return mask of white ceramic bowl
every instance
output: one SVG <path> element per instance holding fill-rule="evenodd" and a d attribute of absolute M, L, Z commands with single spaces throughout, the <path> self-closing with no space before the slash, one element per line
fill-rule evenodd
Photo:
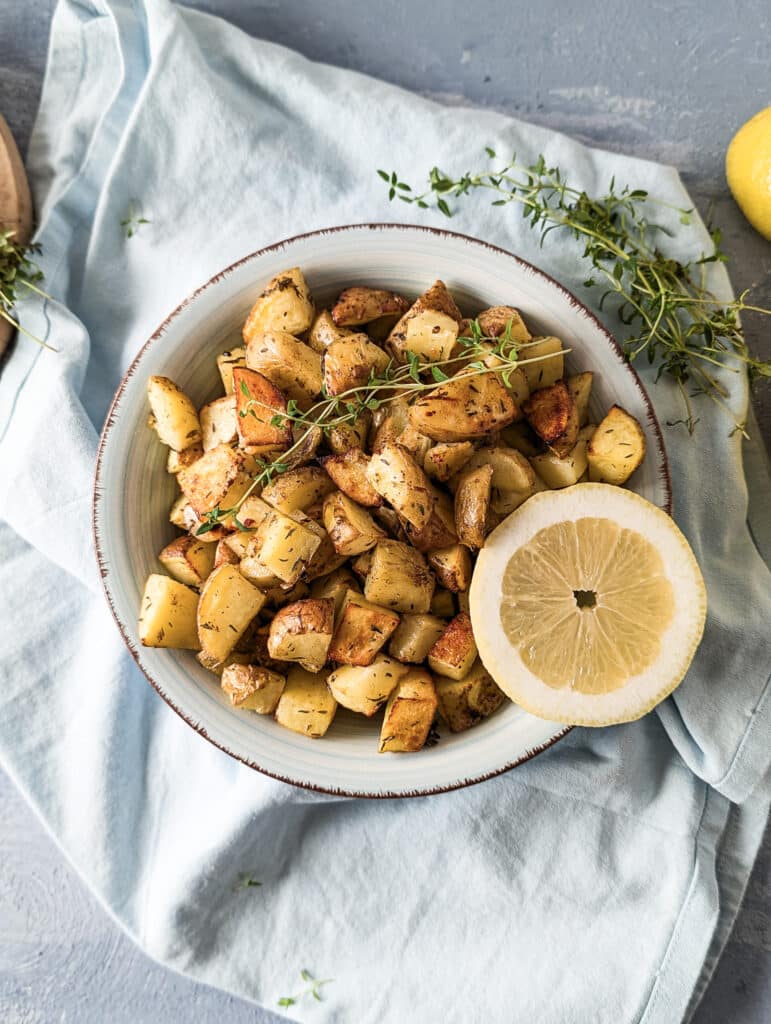
<path fill-rule="evenodd" d="M 329 303 L 346 284 L 376 285 L 415 296 L 438 277 L 444 280 L 463 311 L 472 312 L 493 304 L 516 304 L 534 333 L 558 335 L 571 349 L 570 370 L 595 370 L 593 405 L 597 413 L 616 402 L 638 417 L 647 430 L 648 456 L 633 480 L 636 491 L 669 511 L 671 500 L 667 463 L 661 432 L 644 389 L 611 336 L 574 296 L 545 274 L 507 252 L 465 236 L 427 228 L 391 225 L 357 225 L 304 234 L 254 253 L 220 273 L 173 312 L 140 351 L 117 392 L 102 435 L 97 467 L 94 504 L 95 540 L 107 598 L 128 647 L 155 690 L 200 734 L 243 763 L 286 782 L 340 794 L 377 797 L 427 795 L 484 780 L 524 762 L 558 740 L 570 729 L 531 716 L 508 702 L 499 712 L 470 731 L 452 736 L 443 728 L 437 745 L 414 754 L 377 754 L 377 724 L 341 709 L 324 740 L 312 740 L 283 729 L 269 718 L 232 709 L 220 691 L 216 678 L 200 667 L 192 653 L 141 647 L 137 635 L 137 618 L 145 577 L 159 568 L 155 555 L 176 533 L 166 518 L 177 488 L 165 470 L 166 450 L 147 427 L 146 383 L 151 374 L 171 376 L 200 406 L 221 392 L 214 356 L 239 343 L 243 319 L 267 280 L 287 266 L 301 266 L 318 304 Z"/>

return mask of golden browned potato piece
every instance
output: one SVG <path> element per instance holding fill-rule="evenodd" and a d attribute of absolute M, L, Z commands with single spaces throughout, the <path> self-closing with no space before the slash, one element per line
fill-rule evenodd
<path fill-rule="evenodd" d="M 203 453 L 203 447 L 199 442 L 178 452 L 173 449 L 169 449 L 167 461 L 167 470 L 170 474 L 175 475 L 182 469 L 192 465 Z"/>
<path fill-rule="evenodd" d="M 326 662 L 334 628 L 334 600 L 327 598 L 315 599 L 311 598 L 293 602 L 280 609 L 272 619 L 268 641 L 268 651 L 271 657 L 284 661 L 297 662 L 310 672 L 319 672 Z"/>
<path fill-rule="evenodd" d="M 271 279 L 253 307 L 243 327 L 243 338 L 247 344 L 257 332 L 278 330 L 297 335 L 309 329 L 313 319 L 314 307 L 307 284 L 300 268 L 295 267 L 282 272 Z"/>
<path fill-rule="evenodd" d="M 464 466 L 474 453 L 474 445 L 469 441 L 451 443 L 445 442 L 435 444 L 425 455 L 423 466 L 428 476 L 440 482 L 446 482 Z"/>
<path fill-rule="evenodd" d="M 444 548 L 428 552 L 428 562 L 440 585 L 453 592 L 466 591 L 470 585 L 472 570 L 472 561 L 468 548 L 464 545 L 456 543 Z"/>
<path fill-rule="evenodd" d="M 428 654 L 428 663 L 433 671 L 442 676 L 458 680 L 466 677 L 477 657 L 477 646 L 474 639 L 470 617 L 466 612 L 461 612 L 450 621 L 442 635 L 434 644 Z"/>
<path fill-rule="evenodd" d="M 261 500 L 282 512 L 304 511 L 320 501 L 335 490 L 334 484 L 320 466 L 304 466 L 280 474 L 269 484 L 264 487 L 261 493 Z"/>
<path fill-rule="evenodd" d="M 274 330 L 254 333 L 246 347 L 246 363 L 249 368 L 260 373 L 303 409 L 309 408 L 316 396 L 321 392 L 323 381 L 320 355 L 306 344 L 287 332 Z"/>
<path fill-rule="evenodd" d="M 380 406 L 372 416 L 372 428 L 370 440 L 370 448 L 373 453 L 378 451 L 388 443 L 395 443 L 403 432 L 409 422 L 409 403 L 405 397 L 397 397 Z"/>
<path fill-rule="evenodd" d="M 429 610 L 431 615 L 446 619 L 450 618 L 456 613 L 455 598 L 452 592 L 442 587 L 437 587 L 432 598 Z"/>
<path fill-rule="evenodd" d="M 518 409 L 514 399 L 494 374 L 475 375 L 463 372 L 415 401 L 409 412 L 411 422 L 422 433 L 436 441 L 451 442 L 470 440 L 483 437 L 508 425 L 518 416 Z"/>
<path fill-rule="evenodd" d="M 383 316 L 403 314 L 409 309 L 409 302 L 402 296 L 387 290 L 361 286 L 355 286 L 343 290 L 331 311 L 332 320 L 338 326 L 354 326 L 366 324 Z"/>
<path fill-rule="evenodd" d="M 411 670 L 400 679 L 388 700 L 380 733 L 379 752 L 411 752 L 420 750 L 424 746 L 436 713 L 437 705 L 436 691 L 432 677 L 425 669 L 416 668 Z"/>
<path fill-rule="evenodd" d="M 404 614 L 391 639 L 389 650 L 390 655 L 401 662 L 414 663 L 420 663 L 425 660 L 430 649 L 443 633 L 446 625 L 445 621 L 436 616 L 428 614 Z"/>
<path fill-rule="evenodd" d="M 587 446 L 585 441 L 578 441 L 572 451 L 563 457 L 551 452 L 543 453 L 533 457 L 530 461 L 539 479 L 543 481 L 549 489 L 559 489 L 576 484 L 587 468 Z"/>
<path fill-rule="evenodd" d="M 360 582 L 363 582 L 370 569 L 372 561 L 372 551 L 371 549 L 351 559 L 350 564 L 350 568 Z"/>
<path fill-rule="evenodd" d="M 323 529 L 299 512 L 285 514 L 275 510 L 260 524 L 255 536 L 255 554 L 259 552 L 259 559 L 264 566 L 286 584 L 293 584 L 297 582 L 320 545 L 324 534 Z"/>
<path fill-rule="evenodd" d="M 588 424 L 589 412 L 589 403 L 593 381 L 593 372 L 587 371 L 566 378 L 566 384 L 576 407 L 580 428 Z"/>
<path fill-rule="evenodd" d="M 222 670 L 221 686 L 233 706 L 243 710 L 250 710 L 260 714 L 273 714 L 275 710 L 286 683 L 285 676 L 260 666 L 248 664 L 231 663 Z"/>
<path fill-rule="evenodd" d="M 556 337 L 550 336 L 541 338 L 535 338 L 524 348 L 519 352 L 520 367 L 527 379 L 527 384 L 531 392 L 543 387 L 549 386 L 563 377 L 564 369 L 564 356 L 562 342 Z"/>
<path fill-rule="evenodd" d="M 418 551 L 425 553 L 447 547 L 457 542 L 457 535 L 455 526 L 454 511 L 452 499 L 445 493 L 434 489 L 434 504 L 431 517 L 427 523 L 422 529 L 418 530 L 408 522 L 404 522 L 404 531 L 408 540 Z"/>
<path fill-rule="evenodd" d="M 325 497 L 323 508 L 323 522 L 337 553 L 346 556 L 357 555 L 372 548 L 386 533 L 376 524 L 369 513 L 339 490 Z"/>
<path fill-rule="evenodd" d="M 337 619 L 348 590 L 358 593 L 356 578 L 347 566 L 341 566 L 325 577 L 315 580 L 311 589 L 311 595 L 315 598 L 329 598 L 333 600 L 335 618 Z"/>
<path fill-rule="evenodd" d="M 336 570 L 345 563 L 347 556 L 341 554 L 336 551 L 329 535 L 324 531 L 320 544 L 306 565 L 303 575 L 305 582 L 311 582 Z"/>
<path fill-rule="evenodd" d="M 459 680 L 444 678 L 436 680 L 436 689 L 439 714 L 453 732 L 461 732 L 475 725 L 500 707 L 505 698 L 503 694 L 486 671 L 480 660 L 477 660 L 466 677 Z"/>
<path fill-rule="evenodd" d="M 153 419 L 153 426 L 162 442 L 178 452 L 200 442 L 202 437 L 199 419 L 193 401 L 168 377 L 154 376 L 148 380 L 147 393 Z"/>
<path fill-rule="evenodd" d="M 147 579 L 141 603 L 139 622 L 139 639 L 144 646 L 199 650 L 200 646 L 196 625 L 196 612 L 198 604 L 198 594 L 177 580 L 158 574 L 151 574 Z"/>
<path fill-rule="evenodd" d="M 196 660 L 208 671 L 220 677 L 221 677 L 226 667 L 231 664 L 244 665 L 252 663 L 253 659 L 250 653 L 233 652 L 223 661 L 219 661 L 203 651 L 199 651 L 196 655 Z"/>
<path fill-rule="evenodd" d="M 223 564 L 239 565 L 242 556 L 238 555 L 232 547 L 227 543 L 228 537 L 218 541 L 216 545 L 207 545 L 208 548 L 214 548 L 214 555 L 213 568 L 217 568 Z"/>
<path fill-rule="evenodd" d="M 327 678 L 327 684 L 333 696 L 341 705 L 371 718 L 388 698 L 400 679 L 407 673 L 408 667 L 382 654 L 377 656 L 373 662 L 367 666 L 343 665 L 334 670 Z"/>
<path fill-rule="evenodd" d="M 429 611 L 435 586 L 435 581 L 422 555 L 408 544 L 391 540 L 382 540 L 375 547 L 371 564 L 364 585 L 364 593 L 368 600 L 396 611 L 408 613 L 425 613 Z"/>
<path fill-rule="evenodd" d="M 493 489 L 504 491 L 528 491 L 534 482 L 534 473 L 526 457 L 515 449 L 497 446 L 479 448 L 468 461 L 463 472 L 485 465 L 491 466 L 493 470 L 491 485 Z M 456 481 L 450 481 L 450 487 L 455 486 Z"/>
<path fill-rule="evenodd" d="M 478 314 L 477 320 L 485 336 L 496 338 L 505 334 L 508 328 L 510 339 L 518 342 L 525 343 L 530 341 L 532 337 L 525 324 L 519 311 L 511 306 L 495 306 L 484 310 Z"/>
<path fill-rule="evenodd" d="M 418 530 L 423 529 L 431 518 L 435 502 L 435 492 L 428 478 L 406 449 L 397 444 L 389 443 L 372 455 L 367 470 L 367 479 L 373 487 L 400 515 Z"/>
<path fill-rule="evenodd" d="M 457 342 L 458 333 L 463 317 L 443 282 L 438 280 L 422 295 L 415 302 L 393 328 L 387 339 L 387 347 L 400 362 L 406 362 L 406 353 L 411 352 L 424 362 L 437 362 L 449 359 Z"/>
<path fill-rule="evenodd" d="M 231 394 L 215 400 L 202 407 L 199 415 L 201 426 L 204 452 L 221 444 L 234 442 L 237 438 L 237 424 L 236 401 L 235 395 Z"/>
<path fill-rule="evenodd" d="M 232 449 L 229 445 L 224 444 L 211 449 L 190 466 L 183 469 L 177 474 L 179 485 L 189 504 L 199 518 L 216 507 L 231 508 L 239 501 L 251 483 L 250 464 L 251 460 L 244 452 Z"/>
<path fill-rule="evenodd" d="M 307 337 L 308 343 L 315 352 L 322 353 L 335 341 L 349 336 L 356 333 L 346 328 L 337 326 L 328 310 L 322 310 L 314 319 Z"/>
<path fill-rule="evenodd" d="M 204 581 L 214 568 L 215 550 L 213 545 L 204 543 L 189 534 L 175 539 L 162 550 L 157 558 L 173 578 L 187 585 L 198 588 Z"/>
<path fill-rule="evenodd" d="M 337 702 L 328 688 L 325 673 L 310 673 L 298 665 L 291 668 L 288 673 L 285 686 L 275 711 L 275 721 L 286 728 L 311 738 L 319 738 L 325 735 L 333 720 L 337 709 Z"/>
<path fill-rule="evenodd" d="M 455 496 L 455 521 L 457 534 L 461 542 L 474 551 L 483 546 L 486 535 L 486 521 L 490 505 L 491 483 L 494 471 L 491 465 L 479 465 L 476 469 L 462 471 Z"/>
<path fill-rule="evenodd" d="M 333 342 L 325 351 L 323 358 L 323 381 L 327 394 L 335 396 L 354 388 L 366 385 L 372 374 L 380 377 L 388 365 L 389 358 L 384 351 L 375 344 L 364 334 L 355 334 Z"/>
<path fill-rule="evenodd" d="M 342 423 L 329 428 L 326 434 L 327 445 L 334 454 L 343 454 L 352 448 L 364 449 L 370 429 L 371 421 L 371 414 L 367 411 L 363 411 L 353 423 Z"/>
<path fill-rule="evenodd" d="M 571 410 L 574 404 L 565 382 L 561 380 L 551 385 L 540 389 L 533 393 L 523 407 L 527 421 L 538 436 L 547 443 L 552 443 L 562 436 L 568 427 Z M 576 436 L 578 427 L 576 422 Z"/>
<path fill-rule="evenodd" d="M 388 640 L 399 624 L 399 616 L 394 612 L 370 602 L 353 590 L 348 590 L 344 599 L 328 654 L 329 659 L 334 662 L 362 666 L 370 665 L 378 653 Z"/>
<path fill-rule="evenodd" d="M 252 585 L 234 565 L 223 564 L 210 574 L 202 588 L 197 610 L 198 635 L 201 648 L 218 661 L 224 661 L 265 603 L 265 594 Z"/>
<path fill-rule="evenodd" d="M 408 421 L 404 428 L 395 440 L 396 443 L 408 450 L 419 466 L 423 466 L 426 455 L 432 446 L 433 442 L 431 439 L 421 433 Z"/>
<path fill-rule="evenodd" d="M 226 395 L 234 394 L 233 377 L 233 369 L 237 367 L 246 367 L 245 354 L 245 350 L 242 346 L 237 348 L 223 352 L 217 359 L 217 364 Z"/>
<path fill-rule="evenodd" d="M 235 391 L 237 408 L 237 429 L 241 446 L 274 446 L 286 449 L 292 442 L 292 433 L 289 421 L 279 426 L 271 423 L 271 419 L 278 414 L 286 413 L 287 406 L 285 397 L 282 392 L 263 375 L 247 368 L 236 367 L 233 371 L 233 382 Z"/>
<path fill-rule="evenodd" d="M 331 455 L 320 459 L 321 464 L 338 489 L 359 505 L 367 507 L 378 507 L 383 504 L 383 499 L 372 486 L 367 478 L 367 470 L 370 459 L 359 447 L 348 449 L 345 453 Z"/>
<path fill-rule="evenodd" d="M 589 468 L 589 480 L 618 485 L 625 483 L 642 462 L 646 453 L 646 440 L 644 431 L 638 420 L 619 406 L 614 405 L 592 434 L 587 453 Z"/>

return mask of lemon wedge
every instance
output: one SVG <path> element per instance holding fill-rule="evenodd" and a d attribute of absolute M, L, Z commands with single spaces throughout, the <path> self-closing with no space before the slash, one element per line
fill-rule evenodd
<path fill-rule="evenodd" d="M 686 673 L 702 635 L 706 616 L 706 590 L 697 562 L 684 536 L 666 513 L 633 492 L 606 484 L 582 483 L 563 489 L 535 494 L 491 533 L 478 557 L 470 589 L 470 613 L 481 660 L 501 689 L 516 703 L 538 717 L 565 723 L 599 726 L 634 720 L 645 714 L 674 690 Z"/>
<path fill-rule="evenodd" d="M 729 145 L 726 156 L 726 177 L 734 198 L 747 219 L 760 234 L 771 241 L 771 107 L 767 107 L 754 116 L 740 128 Z"/>

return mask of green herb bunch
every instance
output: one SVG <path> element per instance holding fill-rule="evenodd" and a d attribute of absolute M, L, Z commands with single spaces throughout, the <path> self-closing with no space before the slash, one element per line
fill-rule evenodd
<path fill-rule="evenodd" d="M 43 279 L 43 273 L 33 260 L 33 256 L 41 251 L 37 244 L 24 245 L 15 240 L 15 231 L 10 229 L 0 230 L 0 317 L 10 324 L 17 330 L 51 351 L 58 351 L 32 334 L 20 324 L 15 314 L 16 304 L 25 291 L 31 291 L 45 298 L 49 297 L 38 285 Z"/>
<path fill-rule="evenodd" d="M 746 290 L 730 303 L 722 303 L 706 286 L 706 265 L 728 260 L 720 248 L 720 230 L 710 230 L 714 251 L 688 263 L 665 256 L 656 240 L 671 234 L 670 230 L 650 219 L 650 209 L 665 207 L 676 212 L 682 224 L 689 224 L 693 213 L 653 199 L 645 190 L 618 189 L 613 178 L 606 194 L 595 198 L 583 190 L 570 186 L 558 167 L 548 167 L 542 155 L 534 165 L 521 165 L 515 156 L 501 167 L 453 178 L 435 167 L 430 170 L 427 190 L 418 194 L 394 172 L 377 171 L 388 185 L 389 197 L 426 209 L 433 205 L 449 218 L 453 214 L 448 199 L 461 199 L 480 189 L 494 195 L 492 206 L 518 205 L 530 226 L 540 232 L 541 245 L 552 231 L 562 228 L 584 244 L 583 256 L 591 267 L 585 287 L 604 286 L 599 308 L 611 297 L 616 300 L 618 316 L 630 332 L 623 345 L 630 363 L 642 356 L 658 366 L 657 381 L 663 373 L 676 380 L 684 405 L 684 417 L 672 423 L 683 423 L 691 433 L 697 422 L 690 399 L 704 394 L 731 413 L 725 401 L 728 393 L 715 371 L 748 372 L 750 378 L 771 376 L 771 363 L 754 358 L 747 349 L 739 319 L 745 310 L 770 315 L 771 311 L 748 304 Z M 497 160 L 495 151 L 486 148 L 488 159 Z M 744 431 L 744 424 L 734 422 L 734 430 Z"/>

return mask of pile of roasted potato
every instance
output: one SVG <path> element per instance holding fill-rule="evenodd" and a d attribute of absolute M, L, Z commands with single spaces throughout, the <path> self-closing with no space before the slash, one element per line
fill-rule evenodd
<path fill-rule="evenodd" d="M 330 310 L 316 310 L 301 270 L 293 267 L 271 280 L 242 327 L 244 344 L 216 359 L 224 394 L 200 409 L 167 377 L 149 380 L 150 424 L 168 449 L 168 471 L 176 476 L 180 491 L 169 518 L 182 532 L 157 556 L 164 571 L 148 577 L 139 618 L 140 640 L 147 646 L 192 649 L 203 666 L 220 677 L 222 689 L 235 707 L 273 716 L 279 724 L 312 738 L 325 735 L 339 705 L 371 718 L 385 706 L 378 743 L 380 752 L 417 751 L 426 744 L 437 714 L 454 733 L 467 729 L 495 711 L 505 698 L 479 660 L 466 601 L 476 554 L 493 528 L 538 490 L 570 486 L 587 478 L 622 485 L 645 457 L 645 438 L 638 421 L 617 406 L 597 425 L 588 423 L 592 372 L 565 376 L 563 343 L 555 337 L 533 338 L 516 308 L 501 305 L 477 313 L 486 367 L 495 368 L 494 340 L 504 334 L 521 345 L 522 364 L 509 374 L 470 372 L 461 357 L 470 326 L 440 280 L 412 303 L 399 294 L 368 287 L 347 287 Z M 424 365 L 455 360 L 449 379 L 361 411 L 355 420 L 321 428 L 282 416 L 288 409 L 309 410 L 319 398 L 340 395 L 415 357 Z M 278 459 L 286 464 L 264 487 L 245 496 L 260 468 Z"/>

